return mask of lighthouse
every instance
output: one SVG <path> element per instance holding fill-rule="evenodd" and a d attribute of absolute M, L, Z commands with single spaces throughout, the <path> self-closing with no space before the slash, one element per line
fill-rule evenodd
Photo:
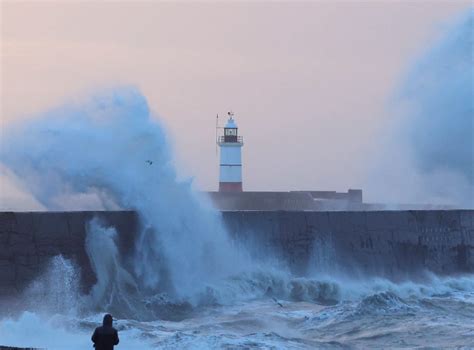
<path fill-rule="evenodd" d="M 217 143 L 220 149 L 220 159 L 219 188 L 219 192 L 243 192 L 242 179 L 242 161 L 241 152 L 243 145 L 243 137 L 238 135 L 238 128 L 235 122 L 233 112 L 228 112 L 229 118 L 224 128 L 224 135 L 218 136 Z"/>

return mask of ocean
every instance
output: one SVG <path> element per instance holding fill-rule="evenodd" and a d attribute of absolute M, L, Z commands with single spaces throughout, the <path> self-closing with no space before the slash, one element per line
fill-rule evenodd
<path fill-rule="evenodd" d="M 443 277 L 427 276 L 423 282 L 408 281 L 397 283 L 378 278 L 354 281 L 333 279 L 329 277 L 319 279 L 299 278 L 284 280 L 260 273 L 254 280 L 247 278 L 233 278 L 227 287 L 233 289 L 236 298 L 224 304 L 204 305 L 184 308 L 180 305 L 168 304 L 167 319 L 142 321 L 135 319 L 117 318 L 115 322 L 121 341 L 117 349 L 371 349 L 392 348 L 403 349 L 422 348 L 465 349 L 474 348 L 474 325 L 472 318 L 474 311 L 474 276 Z M 61 312 L 51 312 L 41 307 L 31 307 L 31 311 L 24 311 L 13 316 L 2 318 L 0 322 L 0 341 L 3 345 L 28 346 L 51 349 L 86 349 L 92 347 L 90 337 L 94 328 L 100 324 L 103 315 L 89 311 L 65 309 Z M 268 295 L 268 287 L 274 287 L 272 295 Z"/>

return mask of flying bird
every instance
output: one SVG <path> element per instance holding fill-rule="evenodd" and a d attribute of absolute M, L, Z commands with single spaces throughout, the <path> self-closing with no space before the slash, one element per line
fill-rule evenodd
<path fill-rule="evenodd" d="M 154 162 L 150 160 L 146 160 L 146 163 L 149 163 L 147 164 L 152 165 L 153 163 Z"/>
<path fill-rule="evenodd" d="M 283 304 L 278 301 L 275 297 L 272 297 L 272 299 L 275 303 L 281 307 L 283 307 Z"/>

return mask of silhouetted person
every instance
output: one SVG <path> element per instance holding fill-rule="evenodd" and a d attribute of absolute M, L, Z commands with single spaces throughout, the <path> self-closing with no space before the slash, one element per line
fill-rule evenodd
<path fill-rule="evenodd" d="M 94 332 L 91 339 L 94 344 L 95 350 L 113 350 L 114 346 L 119 343 L 118 333 L 116 329 L 112 326 L 113 320 L 111 314 L 106 314 L 103 319 L 103 324 L 101 327 L 97 327 Z"/>

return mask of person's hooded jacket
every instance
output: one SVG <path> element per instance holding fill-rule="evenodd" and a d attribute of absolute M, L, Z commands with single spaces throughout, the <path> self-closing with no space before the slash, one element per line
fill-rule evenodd
<path fill-rule="evenodd" d="M 106 314 L 103 319 L 103 324 L 101 327 L 97 327 L 94 332 L 91 339 L 94 344 L 95 350 L 113 350 L 114 346 L 119 343 L 118 333 L 116 329 L 112 325 L 113 322 L 111 314 Z"/>

